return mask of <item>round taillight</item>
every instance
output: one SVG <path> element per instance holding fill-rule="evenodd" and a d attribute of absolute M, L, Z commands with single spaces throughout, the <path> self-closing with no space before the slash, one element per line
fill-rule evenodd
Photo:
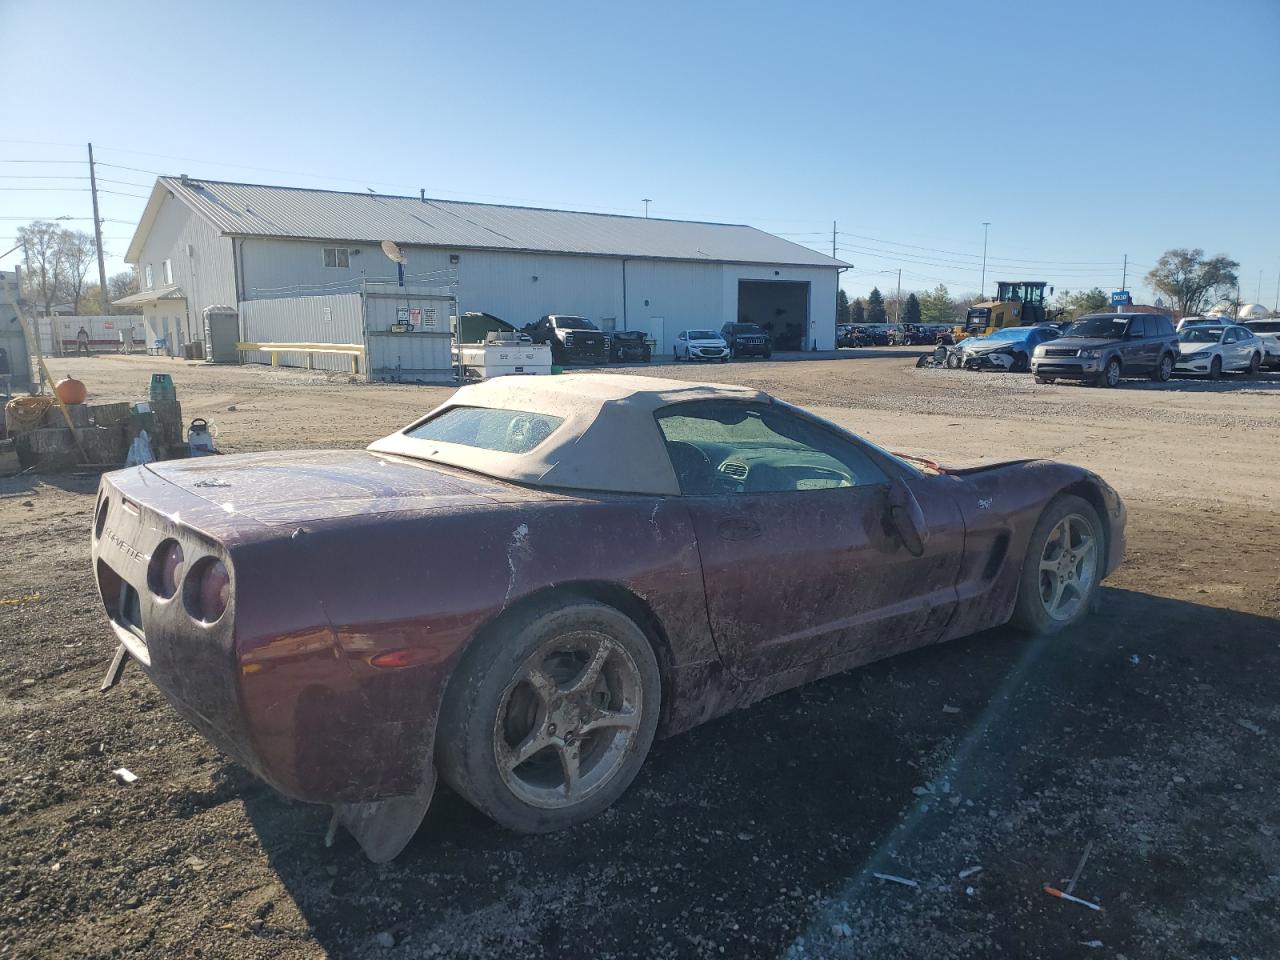
<path fill-rule="evenodd" d="M 152 556 L 148 572 L 149 585 L 153 593 L 165 600 L 174 596 L 181 581 L 181 572 L 184 556 L 180 545 L 176 540 L 168 539 L 160 544 Z"/>
<path fill-rule="evenodd" d="M 184 589 L 184 601 L 189 614 L 195 619 L 204 623 L 213 623 L 220 619 L 229 604 L 230 594 L 230 575 L 222 561 L 207 557 L 195 563 L 186 579 Z"/>

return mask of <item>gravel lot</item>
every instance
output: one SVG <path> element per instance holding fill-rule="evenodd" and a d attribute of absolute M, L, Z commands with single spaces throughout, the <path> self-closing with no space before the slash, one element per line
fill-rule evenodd
<path fill-rule="evenodd" d="M 442 790 L 419 836 L 393 864 L 369 865 L 348 837 L 324 849 L 325 810 L 284 801 L 189 730 L 135 668 L 106 696 L 96 688 L 113 649 L 87 567 L 95 475 L 0 479 L 0 714 L 9 732 L 0 745 L 0 956 L 7 957 L 1145 957 L 1280 957 L 1280 696 L 1280 375 L 1104 390 L 1033 384 L 1028 376 L 915 369 L 916 350 L 853 351 L 839 359 L 652 368 L 649 373 L 751 384 L 815 409 L 888 447 L 954 463 L 1046 455 L 1096 468 L 1124 495 L 1130 511 L 1128 562 L 1110 579 L 1101 613 L 1053 642 L 1030 642 L 1004 629 L 903 656 L 795 691 L 657 745 L 628 796 L 604 816 L 569 834 L 526 838 L 501 831 Z M 142 397 L 152 370 L 172 372 L 186 416 L 213 420 L 223 451 L 363 445 L 445 398 L 447 388 L 356 385 L 325 375 L 131 357 L 53 361 L 54 373 L 75 372 L 99 401 Z M 1089 843 L 1092 850 L 1074 892 L 1105 907 L 1101 913 L 1044 895 L 1043 884 L 1065 885 Z M 140 778 L 121 786 L 109 772 L 122 765 Z"/>

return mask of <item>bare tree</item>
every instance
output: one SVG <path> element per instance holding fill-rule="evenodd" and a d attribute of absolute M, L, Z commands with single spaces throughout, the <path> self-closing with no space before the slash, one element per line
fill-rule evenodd
<path fill-rule="evenodd" d="M 1166 295 L 1174 305 L 1180 316 L 1200 314 L 1212 295 L 1219 298 L 1238 285 L 1236 270 L 1240 264 L 1224 255 L 1205 258 L 1203 249 L 1174 248 L 1165 252 L 1146 276 L 1146 282 L 1155 290 Z"/>
<path fill-rule="evenodd" d="M 93 236 L 87 232 L 63 230 L 60 235 L 61 256 L 64 267 L 63 274 L 67 292 L 75 314 L 80 314 L 80 306 L 85 290 L 85 278 L 96 257 L 96 244 Z"/>
<path fill-rule="evenodd" d="M 135 271 L 130 270 L 117 273 L 108 278 L 108 301 L 111 302 L 138 293 L 139 289 L 138 277 Z"/>
<path fill-rule="evenodd" d="M 43 315 L 49 316 L 63 281 L 63 248 L 61 236 L 64 231 L 54 222 L 38 220 L 17 229 L 17 236 L 24 248 L 25 266 L 24 274 L 28 287 L 27 295 L 43 304 Z"/>

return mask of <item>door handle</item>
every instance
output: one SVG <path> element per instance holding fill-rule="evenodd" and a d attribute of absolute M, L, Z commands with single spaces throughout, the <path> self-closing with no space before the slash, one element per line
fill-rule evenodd
<path fill-rule="evenodd" d="M 732 517 L 722 520 L 718 525 L 718 531 L 721 538 L 730 541 L 740 541 L 755 538 L 762 535 L 762 527 L 755 521 L 745 517 Z"/>

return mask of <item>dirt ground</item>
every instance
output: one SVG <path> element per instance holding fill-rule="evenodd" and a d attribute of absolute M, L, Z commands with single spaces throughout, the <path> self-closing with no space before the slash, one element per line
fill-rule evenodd
<path fill-rule="evenodd" d="M 1032 642 L 1003 629 L 896 658 L 786 694 L 657 745 L 631 791 L 607 814 L 570 833 L 530 838 L 502 831 L 443 790 L 411 846 L 391 865 L 371 866 L 347 836 L 325 849 L 326 810 L 284 801 L 192 732 L 134 667 L 108 695 L 96 690 L 113 648 L 89 572 L 89 529 L 96 475 L 0 479 L 0 878 L 0 957 L 1125 957 L 1270 958 L 1280 956 L 1280 546 L 1280 375 L 1106 390 L 1034 385 L 1028 376 L 915 369 L 912 351 L 877 350 L 839 359 L 653 368 L 653 373 L 751 384 L 817 410 L 885 446 L 954 463 L 1046 455 L 1098 469 L 1127 499 L 1129 557 L 1108 583 L 1101 612 L 1052 642 Z M 140 399 L 153 369 L 172 373 L 186 414 L 212 420 L 222 451 L 365 445 L 448 396 L 447 388 L 357 385 L 326 375 L 103 356 L 51 364 L 86 381 L 95 400 Z M 1043 885 L 1065 886 L 1090 846 L 1074 893 L 1103 907 L 1100 912 L 1044 894 Z M 110 775 L 122 765 L 139 777 L 126 786 Z"/>

